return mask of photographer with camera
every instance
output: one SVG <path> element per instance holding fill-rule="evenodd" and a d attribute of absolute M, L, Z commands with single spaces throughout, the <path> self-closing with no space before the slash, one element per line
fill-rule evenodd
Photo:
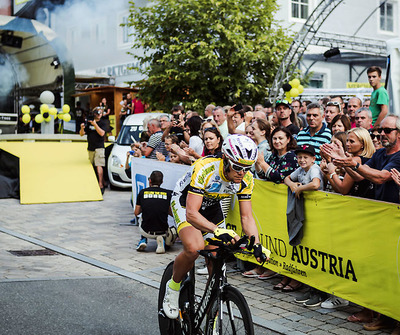
<path fill-rule="evenodd" d="M 95 168 L 98 177 L 98 181 L 102 194 L 104 194 L 105 186 L 104 188 L 103 173 L 103 168 L 105 165 L 105 156 L 104 137 L 107 127 L 106 123 L 102 118 L 102 108 L 96 107 L 88 116 L 85 123 L 81 123 L 79 135 L 82 136 L 87 135 L 88 149 L 87 147 L 89 159 L 90 161 Z"/>
<path fill-rule="evenodd" d="M 185 130 L 185 114 L 184 109 L 182 106 L 178 105 L 172 108 L 171 113 L 172 113 L 171 122 L 169 126 L 164 130 L 162 138 L 164 140 L 166 136 L 175 134 L 174 135 L 178 136 L 179 142 L 179 143 L 183 141 L 186 143 L 189 143 L 189 134 L 186 134 L 184 130 Z"/>

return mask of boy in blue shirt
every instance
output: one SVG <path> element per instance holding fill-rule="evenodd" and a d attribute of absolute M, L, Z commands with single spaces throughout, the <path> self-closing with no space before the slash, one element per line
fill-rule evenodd
<path fill-rule="evenodd" d="M 319 166 L 315 162 L 315 151 L 313 146 L 307 145 L 301 145 L 296 148 L 295 151 L 298 163 L 300 167 L 298 168 L 288 176 L 285 178 L 284 182 L 291 190 L 295 195 L 298 199 L 303 191 L 316 190 L 323 190 L 323 178 L 322 173 Z"/>

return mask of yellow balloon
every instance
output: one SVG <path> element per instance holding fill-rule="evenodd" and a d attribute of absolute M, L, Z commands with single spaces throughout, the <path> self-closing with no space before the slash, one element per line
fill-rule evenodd
<path fill-rule="evenodd" d="M 302 94 L 304 91 L 304 86 L 303 85 L 299 85 L 297 88 L 299 92 L 299 94 Z"/>
<path fill-rule="evenodd" d="M 285 93 L 286 99 L 287 100 L 289 100 L 291 98 L 290 93 L 291 92 L 287 92 Z"/>
<path fill-rule="evenodd" d="M 63 120 L 64 114 L 60 113 L 57 115 L 60 120 Z"/>
<path fill-rule="evenodd" d="M 25 105 L 23 105 L 21 109 L 22 113 L 25 114 L 30 113 L 30 109 L 29 106 Z"/>
<path fill-rule="evenodd" d="M 49 111 L 49 106 L 47 104 L 43 104 L 40 106 L 40 110 L 42 114 Z"/>
<path fill-rule="evenodd" d="M 37 123 L 41 123 L 45 120 L 44 119 L 42 114 L 37 114 L 35 117 L 35 122 Z"/>
<path fill-rule="evenodd" d="M 290 103 L 292 103 L 292 98 L 290 96 L 288 99 L 289 104 Z"/>
<path fill-rule="evenodd" d="M 68 104 L 64 104 L 66 105 L 63 105 L 62 109 L 64 113 L 69 113 L 70 109 L 70 106 Z"/>
<path fill-rule="evenodd" d="M 49 109 L 49 114 L 54 116 L 57 115 L 57 108 L 53 107 Z"/>
<path fill-rule="evenodd" d="M 68 113 L 67 113 L 63 115 L 63 119 L 65 122 L 69 122 L 71 119 L 71 115 Z"/>
<path fill-rule="evenodd" d="M 24 123 L 26 124 L 30 122 L 31 118 L 30 114 L 24 114 L 22 117 L 23 124 Z"/>
<path fill-rule="evenodd" d="M 293 97 L 297 97 L 299 94 L 299 92 L 297 88 L 292 88 L 290 91 L 290 96 Z"/>
<path fill-rule="evenodd" d="M 54 120 L 58 119 L 57 118 L 57 115 L 58 114 L 54 115 Z"/>
<path fill-rule="evenodd" d="M 297 88 L 300 84 L 300 80 L 296 78 L 292 80 L 292 85 L 291 83 L 292 88 Z"/>
<path fill-rule="evenodd" d="M 44 119 L 47 123 L 51 121 L 51 115 L 48 116 L 48 117 Z"/>

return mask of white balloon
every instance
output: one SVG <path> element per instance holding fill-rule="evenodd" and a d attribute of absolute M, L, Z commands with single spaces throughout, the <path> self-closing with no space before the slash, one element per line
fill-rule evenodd
<path fill-rule="evenodd" d="M 50 91 L 46 90 L 41 93 L 39 98 L 42 104 L 52 104 L 54 102 L 55 98 L 54 94 Z"/>

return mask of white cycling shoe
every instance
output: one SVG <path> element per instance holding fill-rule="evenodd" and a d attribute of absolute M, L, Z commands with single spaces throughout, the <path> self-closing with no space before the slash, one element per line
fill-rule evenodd
<path fill-rule="evenodd" d="M 163 309 L 166 316 L 171 319 L 175 319 L 178 318 L 179 312 L 179 291 L 176 291 L 170 288 L 169 285 L 170 281 L 168 281 L 166 285 L 166 292 L 163 301 Z"/>

